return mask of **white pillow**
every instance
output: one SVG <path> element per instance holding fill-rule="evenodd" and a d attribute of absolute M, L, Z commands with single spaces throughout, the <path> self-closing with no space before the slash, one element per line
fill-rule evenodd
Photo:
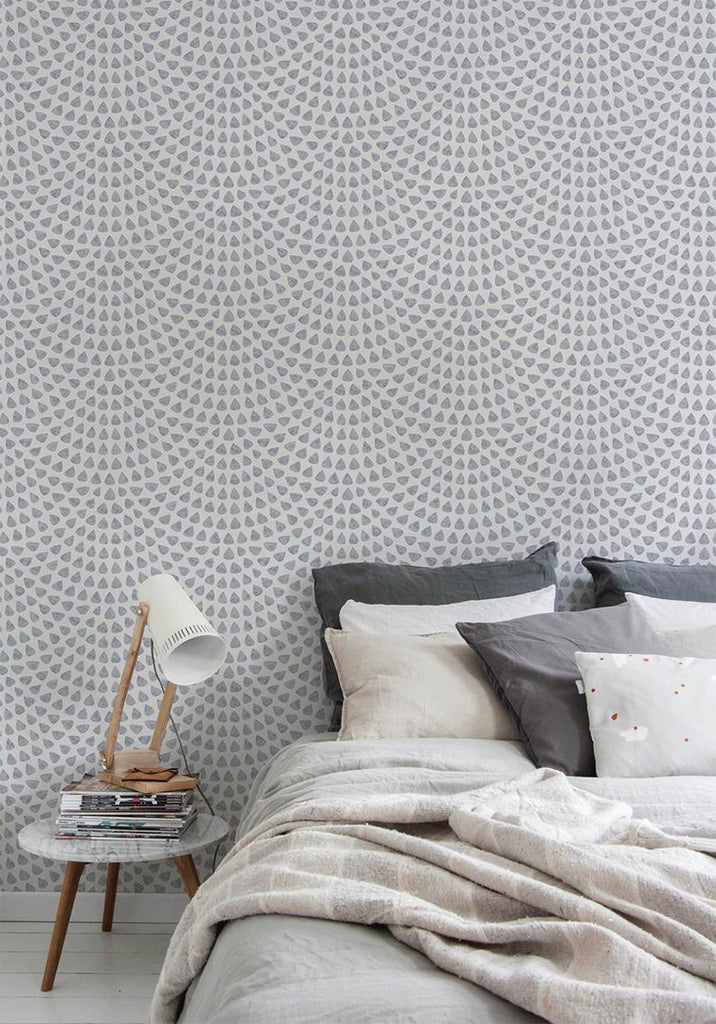
<path fill-rule="evenodd" d="M 575 655 L 583 680 L 598 776 L 625 777 L 646 777 L 676 775 L 716 775 L 716 660 L 655 655 L 591 653 L 579 652 Z"/>
<path fill-rule="evenodd" d="M 700 602 L 663 599 L 627 592 L 626 599 L 642 616 L 657 635 L 684 630 L 694 630 L 716 625 L 716 599 L 712 602 Z"/>
<path fill-rule="evenodd" d="M 454 631 L 456 622 L 497 622 L 555 610 L 556 587 L 552 585 L 540 590 L 506 597 L 437 605 L 391 605 L 362 603 L 350 600 L 343 605 L 339 614 L 342 629 L 351 632 L 377 634 L 422 635 Z"/>
<path fill-rule="evenodd" d="M 325 633 L 326 642 L 334 662 L 344 697 L 339 740 L 415 737 L 438 737 L 515 740 L 519 738 L 515 726 L 489 685 L 476 657 L 457 632 L 421 636 L 360 634 L 328 628 Z"/>
<path fill-rule="evenodd" d="M 660 634 L 660 639 L 669 649 L 673 655 L 700 658 L 716 659 L 716 625 L 694 630 L 683 630 Z"/>

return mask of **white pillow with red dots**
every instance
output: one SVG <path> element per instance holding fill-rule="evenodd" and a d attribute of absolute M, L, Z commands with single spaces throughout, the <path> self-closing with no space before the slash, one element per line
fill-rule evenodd
<path fill-rule="evenodd" d="M 716 775 L 716 659 L 654 655 L 576 652 L 575 657 L 582 676 L 598 777 L 651 777 L 677 775 Z"/>

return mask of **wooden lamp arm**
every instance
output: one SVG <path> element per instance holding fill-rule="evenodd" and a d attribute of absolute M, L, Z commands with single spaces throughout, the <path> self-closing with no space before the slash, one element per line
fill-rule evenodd
<path fill-rule="evenodd" d="M 114 704 L 104 749 L 101 754 L 103 766 L 106 770 L 111 770 L 114 763 L 115 750 L 125 702 L 138 656 L 149 613 L 149 606 L 143 603 L 138 606 L 137 617 L 128 654 L 120 680 Z"/>
<path fill-rule="evenodd" d="M 151 740 L 149 749 L 155 752 L 158 759 L 160 754 L 161 748 L 168 724 L 174 698 L 177 690 L 177 686 L 170 682 L 166 682 L 162 700 Z"/>

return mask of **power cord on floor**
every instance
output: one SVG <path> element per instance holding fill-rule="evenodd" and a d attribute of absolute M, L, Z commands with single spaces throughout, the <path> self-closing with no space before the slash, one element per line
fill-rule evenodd
<path fill-rule="evenodd" d="M 184 766 L 185 771 L 188 776 L 192 774 L 181 738 L 174 719 L 170 711 L 169 716 L 169 721 L 179 747 Z M 160 676 L 156 663 L 153 638 L 150 642 L 151 659 L 153 670 L 162 692 L 164 694 L 165 690 L 165 686 Z M 197 780 L 197 788 L 199 793 L 206 804 L 212 816 L 215 816 L 214 808 Z M 215 872 L 218 853 L 224 842 L 220 842 L 215 848 L 212 866 L 212 874 Z"/>

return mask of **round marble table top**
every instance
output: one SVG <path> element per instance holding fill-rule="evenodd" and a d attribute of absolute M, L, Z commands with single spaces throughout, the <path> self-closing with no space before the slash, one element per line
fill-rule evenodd
<path fill-rule="evenodd" d="M 218 842 L 228 834 L 229 826 L 223 819 L 209 814 L 199 814 L 184 835 L 178 840 L 155 842 L 127 839 L 105 839 L 99 840 L 55 839 L 55 819 L 45 819 L 28 825 L 21 830 L 18 836 L 19 845 L 28 852 L 54 860 L 87 863 L 122 863 L 155 861 L 187 855 Z"/>

